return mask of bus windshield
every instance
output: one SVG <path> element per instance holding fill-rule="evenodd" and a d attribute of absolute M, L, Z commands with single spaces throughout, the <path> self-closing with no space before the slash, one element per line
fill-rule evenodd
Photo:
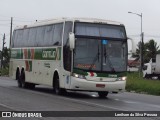
<path fill-rule="evenodd" d="M 113 72 L 111 71 L 117 72 L 121 72 L 126 70 L 126 59 L 127 59 L 126 55 L 126 51 L 127 47 L 126 46 L 126 42 L 118 41 L 114 41 L 108 40 L 107 42 L 109 43 L 105 44 L 104 43 L 103 44 L 104 40 L 92 39 L 81 38 L 77 38 L 76 43 L 76 47 L 74 53 L 74 68 L 77 68 L 85 70 L 100 71 L 105 71 Z"/>
<path fill-rule="evenodd" d="M 80 69 L 88 71 L 92 71 L 109 72 L 121 72 L 126 71 L 127 63 L 127 45 L 125 31 L 124 27 L 107 25 L 96 24 L 78 23 L 75 28 L 76 40 L 76 46 L 74 52 L 74 68 Z"/>

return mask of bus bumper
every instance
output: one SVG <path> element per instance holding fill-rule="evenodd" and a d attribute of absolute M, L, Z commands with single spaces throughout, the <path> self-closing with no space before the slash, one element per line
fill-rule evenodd
<path fill-rule="evenodd" d="M 71 78 L 70 88 L 71 90 L 82 91 L 101 91 L 116 92 L 121 92 L 122 90 L 122 93 L 125 89 L 126 83 L 126 81 L 116 81 L 110 82 L 104 81 L 106 82 L 96 81 L 90 81 L 83 79 L 72 77 Z"/>

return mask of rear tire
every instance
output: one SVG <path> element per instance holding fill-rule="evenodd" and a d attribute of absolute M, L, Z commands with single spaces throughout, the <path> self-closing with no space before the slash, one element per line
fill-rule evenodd
<path fill-rule="evenodd" d="M 98 92 L 99 97 L 102 98 L 106 98 L 106 97 L 108 94 L 108 92 L 101 91 L 103 92 Z"/>
<path fill-rule="evenodd" d="M 17 81 L 18 87 L 21 88 L 22 88 L 22 83 L 20 77 L 19 78 Z"/>
<path fill-rule="evenodd" d="M 22 86 L 21 80 L 20 77 L 20 73 L 19 68 L 17 68 L 16 75 L 17 84 L 20 89 Z"/>
<path fill-rule="evenodd" d="M 26 88 L 33 89 L 35 88 L 35 84 L 31 83 L 29 83 L 25 82 L 25 74 L 23 69 L 21 72 L 21 74 L 18 80 L 18 87 L 22 88 Z"/>
<path fill-rule="evenodd" d="M 25 88 L 32 89 L 34 89 L 35 88 L 35 84 L 31 83 L 29 83 L 25 82 Z"/>
<path fill-rule="evenodd" d="M 22 88 L 26 88 L 25 75 L 24 71 L 22 70 L 20 77 L 20 81 L 22 85 Z"/>
<path fill-rule="evenodd" d="M 18 82 L 18 87 L 23 88 L 24 87 L 24 83 L 25 79 L 24 69 L 22 67 L 21 74 L 19 72 L 19 76 L 18 74 L 18 70 L 16 73 L 16 79 L 18 79 L 17 84 Z"/>
<path fill-rule="evenodd" d="M 16 73 L 16 80 L 19 80 L 20 75 L 20 71 L 19 68 L 17 68 Z"/>

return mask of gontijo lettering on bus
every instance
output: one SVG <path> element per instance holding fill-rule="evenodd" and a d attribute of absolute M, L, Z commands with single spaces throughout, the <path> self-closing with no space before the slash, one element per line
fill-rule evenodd
<path fill-rule="evenodd" d="M 61 52 L 61 48 L 59 47 L 57 48 L 45 48 L 39 49 L 41 48 L 32 49 L 34 48 L 30 49 L 32 48 L 24 49 L 19 49 L 15 48 L 17 49 L 12 49 L 11 54 L 11 58 L 14 59 L 28 59 L 43 60 L 60 60 L 61 58 L 61 54 L 60 56 Z"/>
<path fill-rule="evenodd" d="M 42 53 L 42 58 L 55 58 L 56 56 L 56 51 L 51 51 L 53 50 L 47 51 L 44 50 Z"/>

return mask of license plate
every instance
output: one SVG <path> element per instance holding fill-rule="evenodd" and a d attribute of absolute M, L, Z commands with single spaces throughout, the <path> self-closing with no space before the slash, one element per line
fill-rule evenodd
<path fill-rule="evenodd" d="M 104 88 L 105 86 L 105 84 L 96 84 L 96 87 Z"/>

